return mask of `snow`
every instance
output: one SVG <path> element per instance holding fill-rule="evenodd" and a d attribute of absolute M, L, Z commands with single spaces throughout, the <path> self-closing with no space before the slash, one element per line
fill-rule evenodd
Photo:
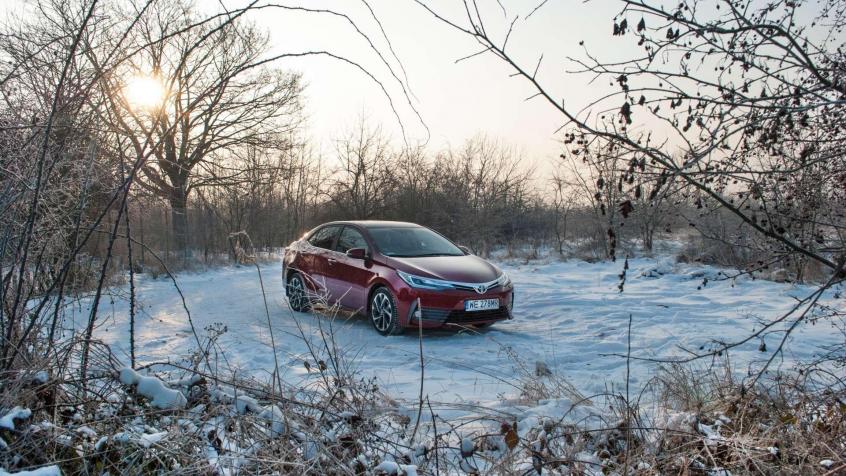
<path fill-rule="evenodd" d="M 47 372 L 43 370 L 36 372 L 33 377 L 33 381 L 38 384 L 42 384 L 42 385 L 48 382 L 49 378 L 49 376 Z"/>
<path fill-rule="evenodd" d="M 139 436 L 139 441 L 144 448 L 148 448 L 158 443 L 166 437 L 168 433 L 166 432 L 159 432 L 151 434 L 143 434 Z"/>
<path fill-rule="evenodd" d="M 468 437 L 462 439 L 460 448 L 462 456 L 467 457 L 471 456 L 474 453 L 475 445 L 472 439 Z"/>
<path fill-rule="evenodd" d="M 270 422 L 271 436 L 277 437 L 287 432 L 287 428 L 284 417 L 284 414 L 280 408 L 274 405 L 269 406 L 264 408 L 258 417 Z"/>
<path fill-rule="evenodd" d="M 118 432 L 111 437 L 111 440 L 120 443 L 137 443 L 145 448 L 149 448 L 157 444 L 167 437 L 168 432 L 158 432 L 148 433 L 132 431 L 126 431 L 122 432 Z M 96 451 L 101 451 L 104 445 L 108 442 L 110 438 L 106 436 L 99 439 L 95 444 L 94 447 Z"/>
<path fill-rule="evenodd" d="M 373 469 L 376 474 L 396 475 L 403 476 L 415 476 L 418 474 L 416 465 L 404 465 L 391 461 L 383 461 Z"/>
<path fill-rule="evenodd" d="M 76 431 L 81 434 L 88 438 L 93 439 L 97 437 L 97 435 L 96 431 L 87 426 L 84 425 L 77 428 Z"/>
<path fill-rule="evenodd" d="M 624 292 L 619 294 L 617 286 L 623 262 L 586 263 L 582 261 L 518 264 L 500 263 L 516 285 L 515 319 L 481 332 L 427 331 L 424 337 L 425 372 L 424 393 L 432 401 L 451 406 L 438 409 L 445 419 L 463 403 L 488 405 L 519 396 L 519 377 L 534 376 L 537 364 L 556 378 L 564 377 L 585 395 L 606 392 L 606 383 L 625 384 L 628 318 L 632 315 L 631 354 L 637 357 L 665 357 L 686 355 L 683 349 L 707 349 L 714 339 L 733 341 L 789 310 L 796 300 L 812 292 L 814 287 L 750 279 L 720 280 L 720 268 L 675 263 L 667 257 L 631 259 Z M 282 381 L 300 387 L 321 376 L 310 349 L 324 349 L 320 331 L 334 330 L 335 343 L 362 378 L 372 377 L 400 401 L 415 402 L 419 391 L 420 364 L 417 332 L 387 338 L 376 333 L 366 318 L 343 315 L 332 317 L 293 312 L 287 307 L 279 263 L 262 266 Z M 178 279 L 201 339 L 210 326 L 228 330 L 216 342 L 230 364 L 242 374 L 269 381 L 275 361 L 256 269 L 247 265 L 179 275 Z M 138 310 L 136 335 L 138 362 L 175 361 L 197 348 L 179 296 L 169 281 L 141 276 L 137 284 Z M 789 342 L 783 357 L 775 360 L 776 367 L 788 370 L 796 360 L 812 358 L 823 345 L 836 343 L 844 337 L 832 324 L 824 320 L 814 325 L 802 325 Z M 118 355 L 128 361 L 128 310 L 126 289 L 119 289 L 112 300 L 103 300 L 96 336 L 114 345 Z M 767 360 L 772 353 L 759 351 L 759 339 L 731 350 L 732 363 L 741 371 Z M 138 376 L 140 389 L 172 398 L 155 400 L 165 408 L 184 405 L 184 396 L 159 381 Z M 654 363 L 632 360 L 630 383 L 635 390 L 657 372 Z M 73 308 L 76 315 L 64 324 L 70 328 L 83 329 L 89 313 L 84 305 Z M 775 333 L 764 338 L 768 349 L 776 349 L 783 334 Z M 834 289 L 822 299 L 826 304 L 843 307 L 842 301 L 833 297 Z M 255 403 L 238 398 L 237 405 L 247 411 Z"/>
<path fill-rule="evenodd" d="M 15 423 L 16 420 L 24 420 L 28 419 L 31 415 L 31 410 L 17 406 L 15 406 L 12 410 L 5 414 L 0 420 L 0 428 L 13 431 L 16 428 Z"/>
<path fill-rule="evenodd" d="M 58 466 L 55 465 L 51 466 L 47 466 L 32 470 L 28 470 L 11 473 L 1 468 L 0 469 L 0 476 L 6 476 L 10 475 L 21 476 L 61 476 L 61 471 Z"/>
<path fill-rule="evenodd" d="M 142 376 L 130 368 L 126 367 L 121 370 L 119 375 L 119 379 L 124 385 L 131 386 L 136 386 L 136 391 L 141 395 L 151 400 L 150 404 L 159 409 L 179 409 L 184 408 L 187 403 L 186 397 L 179 391 L 168 388 L 162 381 L 155 377 Z"/>
<path fill-rule="evenodd" d="M 257 413 L 261 412 L 263 410 L 256 400 L 254 398 L 244 395 L 238 395 L 235 399 L 235 405 L 236 409 L 239 414 L 245 414 L 249 411 Z"/>

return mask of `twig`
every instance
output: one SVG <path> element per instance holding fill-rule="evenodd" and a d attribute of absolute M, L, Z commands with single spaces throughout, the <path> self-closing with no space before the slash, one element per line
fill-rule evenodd
<path fill-rule="evenodd" d="M 423 403 L 423 395 L 425 376 L 425 366 L 423 350 L 422 310 L 420 297 L 417 297 L 417 311 L 415 311 L 421 315 L 417 318 L 418 324 L 419 358 L 420 366 L 420 383 L 418 399 L 418 412 L 414 428 L 409 442 L 412 444 L 416 436 L 422 415 Z"/>

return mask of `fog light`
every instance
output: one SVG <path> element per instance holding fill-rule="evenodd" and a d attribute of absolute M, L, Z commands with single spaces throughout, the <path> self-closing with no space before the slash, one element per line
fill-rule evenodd
<path fill-rule="evenodd" d="M 415 310 L 413 314 L 416 319 L 420 320 L 422 317 L 422 307 L 419 296 L 416 301 L 416 303 Z"/>

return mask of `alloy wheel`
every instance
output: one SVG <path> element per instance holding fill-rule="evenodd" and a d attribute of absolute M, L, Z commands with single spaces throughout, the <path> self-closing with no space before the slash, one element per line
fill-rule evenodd
<path fill-rule="evenodd" d="M 304 282 L 299 274 L 295 274 L 289 281 L 288 286 L 288 294 L 290 306 L 296 311 L 301 311 L 306 309 L 306 294 Z"/>
<path fill-rule="evenodd" d="M 387 332 L 391 326 L 394 313 L 393 304 L 387 294 L 383 292 L 377 292 L 373 297 L 371 304 L 371 318 L 376 329 L 381 332 Z"/>

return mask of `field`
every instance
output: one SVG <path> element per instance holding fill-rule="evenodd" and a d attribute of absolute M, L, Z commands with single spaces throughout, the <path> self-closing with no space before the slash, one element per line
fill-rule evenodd
<path fill-rule="evenodd" d="M 545 367 L 586 395 L 605 391 L 608 385 L 625 384 L 629 318 L 631 314 L 631 356 L 641 358 L 663 358 L 686 355 L 684 348 L 696 351 L 709 348 L 715 339 L 729 341 L 746 336 L 763 321 L 774 319 L 789 310 L 796 300 L 812 292 L 815 288 L 748 278 L 724 279 L 731 272 L 709 267 L 674 263 L 670 258 L 637 258 L 630 261 L 623 293 L 618 292 L 623 262 L 500 262 L 516 285 L 515 319 L 481 332 L 473 330 L 425 331 L 423 341 L 425 365 L 424 393 L 433 401 L 449 404 L 468 403 L 494 404 L 519 397 L 521 382 L 535 374 L 538 366 Z M 287 307 L 278 261 L 260 266 L 267 297 L 268 310 L 283 380 L 296 386 L 315 376 L 305 366 L 311 347 L 318 355 L 326 355 L 322 335 L 333 336 L 336 347 L 361 378 L 375 378 L 379 386 L 398 399 L 416 400 L 420 389 L 420 348 L 416 329 L 394 337 L 379 336 L 363 316 L 294 313 Z M 227 328 L 217 342 L 229 367 L 261 380 L 269 380 L 275 365 L 271 338 L 257 269 L 244 265 L 176 276 L 200 339 L 205 337 L 207 327 Z M 169 279 L 142 277 L 138 284 L 137 352 L 139 364 L 179 360 L 197 347 L 180 296 Z M 818 325 L 803 325 L 788 341 L 784 354 L 778 357 L 773 368 L 787 370 L 798 360 L 808 361 L 824 346 L 842 340 L 842 333 L 828 322 Z M 128 360 L 128 319 L 126 289 L 121 289 L 101 304 L 99 325 L 94 335 L 112 345 L 119 358 Z M 783 336 L 778 325 L 765 339 L 766 351 L 762 352 L 761 340 L 753 340 L 731 351 L 733 368 L 742 373 L 769 358 Z M 632 359 L 630 369 L 632 388 L 640 388 L 657 371 L 657 363 Z M 76 325 L 81 327 L 89 315 L 84 303 L 75 306 Z"/>

